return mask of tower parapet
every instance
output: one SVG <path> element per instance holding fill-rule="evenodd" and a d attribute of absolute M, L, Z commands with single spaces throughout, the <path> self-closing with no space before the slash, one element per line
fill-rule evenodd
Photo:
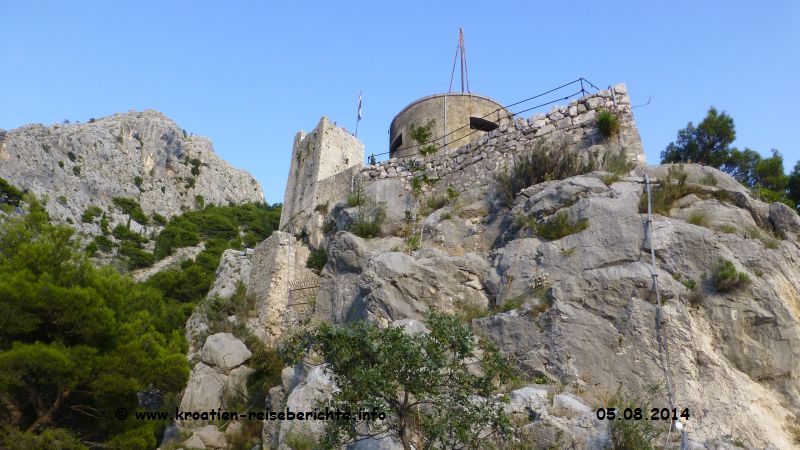
<path fill-rule="evenodd" d="M 364 156 L 364 145 L 359 140 L 343 129 L 330 122 L 327 118 L 323 116 L 313 131 L 306 135 L 303 131 L 297 133 L 294 140 L 290 169 L 286 187 L 280 222 L 280 229 L 296 235 L 304 232 L 310 236 L 318 233 L 317 227 L 308 220 L 313 217 L 314 210 L 328 205 L 333 205 L 347 195 L 351 188 L 351 178 L 363 164 Z"/>
<path fill-rule="evenodd" d="M 421 127 L 434 120 L 429 143 L 440 150 L 455 149 L 479 138 L 483 135 L 503 124 L 508 123 L 510 114 L 499 102 L 487 97 L 469 93 L 445 93 L 424 97 L 411 103 L 397 114 L 390 125 L 390 158 L 401 158 L 418 154 L 421 146 L 411 138 L 412 127 Z"/>

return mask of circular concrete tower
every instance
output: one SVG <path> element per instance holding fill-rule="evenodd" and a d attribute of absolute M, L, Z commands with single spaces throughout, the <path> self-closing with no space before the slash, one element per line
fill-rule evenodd
<path fill-rule="evenodd" d="M 487 97 L 470 93 L 447 93 L 432 95 L 418 99 L 407 106 L 397 114 L 391 123 L 389 131 L 390 158 L 401 158 L 418 154 L 422 146 L 411 137 L 412 126 L 419 127 L 427 125 L 431 120 L 435 120 L 429 142 L 442 152 L 460 147 L 490 131 L 509 120 L 509 114 L 501 104 Z"/>

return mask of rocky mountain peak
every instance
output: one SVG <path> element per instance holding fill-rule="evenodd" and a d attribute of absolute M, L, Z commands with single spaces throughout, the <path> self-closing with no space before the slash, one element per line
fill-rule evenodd
<path fill-rule="evenodd" d="M 114 205 L 114 198 L 132 199 L 139 204 L 143 213 L 151 218 L 156 214 L 166 219 L 183 211 L 211 204 L 226 205 L 230 203 L 259 202 L 265 199 L 258 182 L 249 173 L 232 167 L 216 154 L 209 139 L 189 134 L 161 112 L 146 110 L 112 115 L 83 123 L 68 123 L 45 126 L 41 124 L 28 125 L 9 131 L 0 130 L 0 177 L 21 188 L 47 200 L 47 210 L 56 221 L 75 224 L 82 232 L 94 235 L 99 233 L 98 219 L 104 213 L 112 223 L 127 221 L 129 215 Z"/>

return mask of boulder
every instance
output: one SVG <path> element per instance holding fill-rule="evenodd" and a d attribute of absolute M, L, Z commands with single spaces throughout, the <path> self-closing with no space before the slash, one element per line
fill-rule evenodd
<path fill-rule="evenodd" d="M 221 407 L 221 400 L 226 377 L 204 363 L 199 362 L 192 369 L 189 380 L 183 394 L 181 402 L 181 410 L 186 411 L 209 411 Z"/>
<path fill-rule="evenodd" d="M 238 397 L 246 399 L 249 398 L 249 392 L 247 388 L 247 382 L 250 376 L 256 372 L 256 370 L 242 365 L 231 370 L 227 377 L 224 389 L 224 397 L 229 398 Z"/>
<path fill-rule="evenodd" d="M 239 283 L 248 284 L 249 280 L 251 265 L 250 256 L 241 250 L 229 249 L 224 251 L 220 259 L 220 263 L 216 271 L 214 282 L 206 297 L 211 298 L 217 297 L 224 298 L 229 298 L 233 296 Z"/>
<path fill-rule="evenodd" d="M 246 361 L 252 354 L 243 342 L 230 333 L 218 333 L 208 337 L 202 349 L 201 353 L 202 361 L 208 364 L 216 366 L 220 370 L 228 370 L 240 365 Z"/>
<path fill-rule="evenodd" d="M 206 426 L 200 427 L 194 430 L 193 435 L 194 437 L 198 437 L 205 445 L 205 447 L 216 448 L 226 448 L 227 444 L 225 434 L 219 431 L 215 425 L 208 425 Z"/>
<path fill-rule="evenodd" d="M 334 388 L 333 381 L 323 365 L 317 365 L 310 370 L 305 379 L 290 392 L 286 400 L 286 407 L 294 412 L 303 411 L 311 411 L 321 403 L 328 401 Z M 285 444 L 286 437 L 292 434 L 298 434 L 318 439 L 324 433 L 325 421 L 286 421 L 280 422 L 280 443 Z"/>
<path fill-rule="evenodd" d="M 183 441 L 181 445 L 187 449 L 191 450 L 196 449 L 205 449 L 206 445 L 204 441 L 198 436 L 193 434 L 187 440 Z"/>
<path fill-rule="evenodd" d="M 555 395 L 553 399 L 553 408 L 571 411 L 571 412 L 581 414 L 592 412 L 592 408 L 584 403 L 584 402 L 575 396 L 568 393 Z"/>

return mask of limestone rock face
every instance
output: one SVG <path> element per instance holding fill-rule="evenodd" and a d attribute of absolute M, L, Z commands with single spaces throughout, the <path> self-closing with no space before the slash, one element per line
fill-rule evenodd
<path fill-rule="evenodd" d="M 373 250 L 364 240 L 346 232 L 339 232 L 333 239 L 329 248 L 329 259 L 320 279 L 320 292 L 317 298 L 317 316 L 335 322 L 367 317 L 385 325 L 397 318 L 420 319 L 428 308 L 435 305 L 442 310 L 453 313 L 465 309 L 488 309 L 489 300 L 483 290 L 481 279 L 488 269 L 488 263 L 475 254 L 467 254 L 461 257 L 448 255 L 440 250 L 429 248 L 423 249 L 411 255 L 395 251 Z"/>
<path fill-rule="evenodd" d="M 208 337 L 202 349 L 201 354 L 203 362 L 207 364 L 213 365 L 222 370 L 226 370 L 231 369 L 240 365 L 248 359 L 252 354 L 248 349 L 243 342 L 230 333 L 218 333 Z"/>
<path fill-rule="evenodd" d="M 673 204 L 672 217 L 654 216 L 652 243 L 645 239 L 643 215 L 637 212 L 643 179 L 631 178 L 606 187 L 581 177 L 541 184 L 522 192 L 511 213 L 545 219 L 561 211 L 576 219 L 588 219 L 588 229 L 551 241 L 514 229 L 505 231 L 505 244 L 495 250 L 490 289 L 500 300 L 517 296 L 534 297 L 537 286 L 545 288 L 546 311 L 525 305 L 517 311 L 477 320 L 474 324 L 530 372 L 583 385 L 586 392 L 612 392 L 618 384 L 634 390 L 661 383 L 660 402 L 667 402 L 663 388 L 665 377 L 654 324 L 660 319 L 671 359 L 671 374 L 675 387 L 677 405 L 697 412 L 686 425 L 690 438 L 698 442 L 718 442 L 734 428 L 738 438 L 762 446 L 769 444 L 792 449 L 792 438 L 784 430 L 796 419 L 800 385 L 800 267 L 800 247 L 795 239 L 778 240 L 768 237 L 770 230 L 790 232 L 797 215 L 752 199 L 727 174 L 687 164 L 688 182 L 696 184 L 699 195 L 691 195 Z M 714 288 L 713 278 L 721 259 L 732 261 L 738 271 L 747 273 L 750 283 L 724 293 Z M 657 317 L 649 267 L 649 247 L 655 248 L 663 310 L 661 318 Z M 730 202 L 699 198 L 705 188 L 698 182 L 713 171 L 718 189 L 727 191 Z M 697 225 L 685 222 L 691 211 L 699 211 L 709 220 Z M 650 176 L 667 173 L 666 168 L 647 168 Z"/>
<path fill-rule="evenodd" d="M 667 374 L 672 382 L 676 408 L 689 408 L 692 418 L 684 423 L 691 448 L 724 448 L 737 439 L 759 448 L 794 449 L 792 430 L 800 416 L 800 246 L 797 239 L 800 219 L 790 208 L 761 202 L 729 176 L 715 169 L 690 164 L 641 168 L 607 187 L 598 173 L 541 183 L 522 190 L 508 209 L 500 208 L 490 195 L 480 201 L 463 192 L 464 203 L 449 206 L 419 221 L 423 231 L 423 249 L 405 254 L 398 245 L 387 246 L 388 238 L 362 239 L 342 230 L 325 238 L 328 260 L 321 274 L 315 309 L 316 318 L 338 323 L 367 318 L 383 326 L 419 321 L 429 306 L 456 313 L 497 305 L 510 311 L 472 320 L 476 332 L 490 339 L 528 374 L 569 386 L 567 393 L 533 386 L 512 395 L 511 410 L 537 413 L 542 419 L 518 429 L 536 436 L 535 445 L 560 447 L 575 441 L 577 448 L 601 448 L 609 442 L 609 429 L 593 417 L 594 405 L 603 405 L 621 384 L 628 392 L 651 392 L 652 407 L 668 407 Z M 669 216 L 655 215 L 649 225 L 640 209 L 646 174 L 651 181 L 663 180 L 670 170 L 684 171 L 691 193 L 669 205 Z M 560 215 L 574 223 L 585 221 L 586 227 L 549 240 L 520 225 L 520 218 L 545 223 Z M 715 287 L 714 281 L 722 260 L 729 261 L 750 280 L 731 290 Z M 434 239 L 437 229 L 464 240 L 471 235 L 481 236 L 486 248 L 457 252 Z M 655 250 L 661 309 L 652 290 L 650 249 Z M 298 373 L 292 370 L 280 395 L 299 395 Z M 659 340 L 665 343 L 670 361 L 667 369 Z"/>
<path fill-rule="evenodd" d="M 219 373 L 211 367 L 199 361 L 194 367 L 191 373 L 190 378 L 181 401 L 181 410 L 186 411 L 209 411 L 221 407 L 221 399 L 225 380 L 225 376 Z"/>
<path fill-rule="evenodd" d="M 292 411 L 313 411 L 319 401 L 324 401 L 329 398 L 334 387 L 331 377 L 325 370 L 324 366 L 315 366 L 307 375 L 304 381 L 294 388 L 288 396 L 286 402 L 286 407 Z M 280 448 L 287 448 L 285 441 L 287 436 L 294 433 L 319 438 L 324 431 L 325 421 L 286 421 L 280 422 Z"/>
<path fill-rule="evenodd" d="M 229 249 L 222 253 L 219 265 L 215 274 L 215 280 L 207 295 L 208 299 L 217 296 L 224 298 L 229 298 L 233 296 L 240 282 L 246 286 L 249 281 L 251 266 L 250 255 L 252 254 L 252 250 L 241 251 L 233 249 Z"/>
<path fill-rule="evenodd" d="M 88 223 L 82 222 L 81 217 L 89 206 L 97 206 L 107 213 L 112 229 L 116 223 L 126 224 L 128 218 L 112 205 L 114 196 L 136 199 L 146 214 L 158 213 L 167 218 L 196 207 L 200 196 L 204 204 L 226 205 L 230 202 L 238 203 L 263 201 L 264 197 L 258 182 L 246 172 L 232 167 L 215 153 L 210 140 L 199 136 L 189 135 L 174 122 L 159 112 L 148 110 L 113 115 L 92 122 L 46 126 L 29 125 L 0 134 L 0 176 L 19 188 L 31 191 L 41 198 L 48 197 L 47 209 L 53 219 L 60 222 L 70 222 L 82 232 L 92 235 L 100 234 L 98 219 Z M 141 227 L 134 222 L 131 226 L 138 232 Z M 150 231 L 155 226 L 151 222 L 145 230 Z"/>

